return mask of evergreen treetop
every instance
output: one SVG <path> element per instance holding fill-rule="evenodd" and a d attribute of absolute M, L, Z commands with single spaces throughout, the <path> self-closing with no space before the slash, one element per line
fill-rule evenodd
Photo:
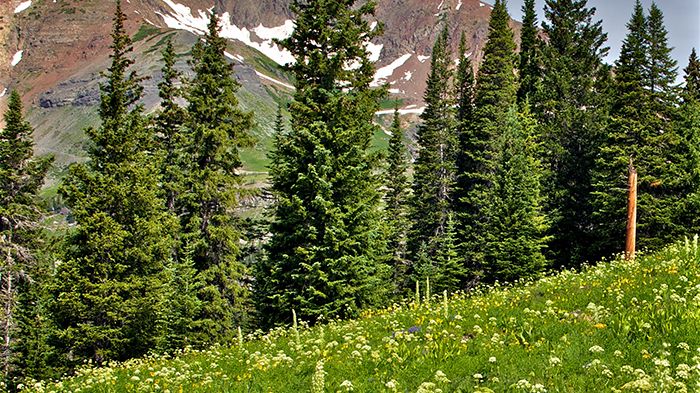
<path fill-rule="evenodd" d="M 524 4 L 522 8 L 523 15 L 520 46 L 520 57 L 518 67 L 520 85 L 518 91 L 518 102 L 523 103 L 527 101 L 529 97 L 533 97 L 540 77 L 538 51 L 540 50 L 539 45 L 537 16 L 535 8 L 535 0 L 525 0 Z"/>
<path fill-rule="evenodd" d="M 693 48 L 689 60 L 688 66 L 684 69 L 685 75 L 684 100 L 687 101 L 691 100 L 700 101 L 700 60 L 697 55 L 695 48 Z"/>

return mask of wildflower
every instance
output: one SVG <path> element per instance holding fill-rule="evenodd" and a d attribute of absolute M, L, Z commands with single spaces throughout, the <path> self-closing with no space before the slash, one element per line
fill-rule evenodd
<path fill-rule="evenodd" d="M 443 371 L 439 370 L 437 370 L 434 376 L 435 381 L 439 383 L 450 383 L 451 381 L 447 378 L 445 373 Z"/>
<path fill-rule="evenodd" d="M 487 360 L 491 363 L 496 363 L 497 361 L 496 357 L 492 356 Z"/>
<path fill-rule="evenodd" d="M 595 345 L 589 348 L 589 350 L 590 352 L 595 354 L 598 353 L 603 353 L 604 351 L 605 350 L 601 347 L 597 345 Z"/>
<path fill-rule="evenodd" d="M 347 380 L 344 380 L 340 385 L 341 388 L 345 389 L 345 391 L 350 391 L 354 390 L 354 387 L 351 381 Z"/>
<path fill-rule="evenodd" d="M 617 350 L 614 352 L 614 356 L 620 358 L 624 357 L 623 356 L 623 353 L 619 350 Z"/>
<path fill-rule="evenodd" d="M 561 365 L 561 359 L 557 357 L 550 357 L 549 362 L 550 366 L 555 367 Z"/>
<path fill-rule="evenodd" d="M 325 390 L 325 377 L 326 373 L 324 370 L 324 360 L 319 360 L 316 365 L 314 373 L 312 377 L 312 381 L 311 392 L 314 393 L 323 393 Z"/>
<path fill-rule="evenodd" d="M 393 391 L 394 391 L 397 389 L 397 385 L 396 381 L 392 379 L 392 380 L 389 381 L 385 383 L 385 387 Z"/>
<path fill-rule="evenodd" d="M 477 373 L 473 375 L 473 378 L 478 381 L 482 380 L 483 379 L 483 375 L 479 373 Z"/>

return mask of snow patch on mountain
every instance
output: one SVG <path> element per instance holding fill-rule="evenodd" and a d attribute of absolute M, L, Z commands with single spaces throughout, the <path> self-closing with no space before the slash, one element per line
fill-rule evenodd
<path fill-rule="evenodd" d="M 14 13 L 16 14 L 26 10 L 27 9 L 32 5 L 32 1 L 30 0 L 29 1 L 25 1 L 21 3 L 15 8 Z"/>
<path fill-rule="evenodd" d="M 455 10 L 459 11 L 461 7 L 463 4 L 462 0 L 459 0 L 458 4 L 456 6 Z"/>
<path fill-rule="evenodd" d="M 431 56 L 426 56 L 418 55 L 417 58 L 419 61 L 419 62 L 423 63 L 427 60 L 430 59 Z"/>
<path fill-rule="evenodd" d="M 295 87 L 289 84 L 285 83 L 281 81 L 256 71 L 256 73 L 259 77 L 263 79 L 274 83 L 289 89 L 291 90 L 295 90 Z"/>
<path fill-rule="evenodd" d="M 366 47 L 370 54 L 369 59 L 369 60 L 373 62 L 377 62 L 380 58 L 384 45 L 380 44 L 374 44 L 370 42 L 368 42 L 366 46 Z"/>
<path fill-rule="evenodd" d="M 394 74 L 395 70 L 404 65 L 408 59 L 412 57 L 413 55 L 409 53 L 402 56 L 398 58 L 388 65 L 378 69 L 375 74 L 374 80 L 372 81 L 371 86 L 378 86 L 385 82 L 387 78 L 388 78 Z"/>
<path fill-rule="evenodd" d="M 11 66 L 13 66 L 13 67 L 20 63 L 23 57 L 23 50 L 19 50 L 21 51 L 16 52 L 13 57 L 11 62 Z"/>
<path fill-rule="evenodd" d="M 413 105 L 408 107 L 401 109 L 398 111 L 400 115 L 413 114 L 421 114 L 425 111 L 425 107 L 412 108 L 415 106 Z M 392 114 L 394 113 L 394 109 L 390 109 L 388 110 L 384 110 L 375 112 L 375 115 L 387 115 Z"/>
<path fill-rule="evenodd" d="M 284 39 L 290 36 L 294 28 L 294 21 L 287 20 L 282 26 L 268 27 L 261 25 L 250 30 L 246 28 L 240 28 L 231 23 L 230 13 L 226 12 L 220 16 L 221 36 L 228 39 L 235 39 L 259 51 L 277 63 L 283 65 L 293 62 L 292 54 L 275 44 L 273 39 Z M 158 13 L 169 28 L 189 31 L 199 35 L 206 33 L 210 13 L 212 9 L 206 11 L 198 10 L 196 16 L 189 7 L 169 0 L 161 0 L 171 8 L 173 12 L 169 14 Z M 262 42 L 256 42 L 251 37 L 251 32 L 255 34 Z"/>

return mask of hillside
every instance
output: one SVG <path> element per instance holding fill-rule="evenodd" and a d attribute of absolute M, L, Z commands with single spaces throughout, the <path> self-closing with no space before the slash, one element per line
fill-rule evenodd
<path fill-rule="evenodd" d="M 27 1 L 13 0 L 0 3 L 0 111 L 4 108 L 7 91 L 18 88 L 30 110 L 29 119 L 36 128 L 37 154 L 55 154 L 59 172 L 70 163 L 84 159 L 85 127 L 97 124 L 96 105 L 99 98 L 100 72 L 107 67 L 110 41 L 109 35 L 113 6 L 112 1 L 40 0 Z M 229 54 L 238 80 L 242 85 L 239 97 L 244 108 L 255 111 L 257 125 L 254 131 L 259 143 L 257 147 L 244 153 L 245 169 L 255 172 L 265 171 L 272 129 L 272 122 L 278 103 L 289 99 L 291 79 L 280 67 L 292 59 L 272 41 L 276 38 L 284 38 L 292 32 L 293 22 L 288 0 L 244 1 L 219 1 L 215 3 L 197 0 L 132 0 L 124 4 L 129 20 L 126 27 L 138 43 L 135 47 L 136 71 L 146 77 L 144 104 L 148 112 L 157 109 L 157 85 L 160 80 L 160 52 L 166 37 L 174 40 L 180 60 L 178 67 L 187 72 L 190 48 L 202 32 L 209 10 L 216 12 L 222 17 L 222 35 L 230 41 Z M 385 24 L 384 34 L 368 46 L 377 67 L 374 85 L 389 83 L 392 100 L 400 100 L 404 112 L 412 122 L 423 107 L 422 99 L 430 62 L 430 51 L 443 17 L 447 19 L 454 39 L 452 45 L 455 50 L 461 30 L 467 34 L 472 58 L 478 63 L 487 37 L 490 6 L 477 0 L 415 1 L 381 0 L 375 18 Z M 395 101 L 386 101 L 385 109 L 393 108 Z M 387 138 L 376 140 L 380 145 Z"/>
<path fill-rule="evenodd" d="M 566 272 L 531 283 L 452 295 L 445 301 L 440 294 L 420 303 L 405 302 L 381 311 L 367 312 L 357 321 L 334 321 L 312 328 L 280 329 L 264 334 L 257 332 L 241 338 L 241 342 L 203 352 L 188 351 L 173 358 L 167 356 L 136 360 L 102 369 L 85 368 L 75 377 L 55 383 L 40 383 L 26 387 L 26 391 L 47 392 L 298 392 L 310 391 L 400 392 L 559 392 L 630 391 L 686 392 L 700 390 L 700 256 L 697 236 L 694 241 L 672 246 L 657 254 L 640 256 L 634 263 L 617 260 L 586 269 L 581 273 Z"/>

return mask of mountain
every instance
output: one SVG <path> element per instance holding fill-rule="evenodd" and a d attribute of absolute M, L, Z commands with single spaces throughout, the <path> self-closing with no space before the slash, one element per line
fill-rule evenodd
<path fill-rule="evenodd" d="M 83 129 L 97 122 L 95 110 L 99 99 L 100 74 L 108 64 L 113 1 L 101 0 L 11 0 L 0 3 L 0 110 L 5 103 L 7 89 L 19 89 L 29 109 L 29 118 L 36 130 L 37 153 L 54 153 L 60 168 L 82 158 L 85 139 Z M 278 103 L 288 100 L 293 90 L 291 79 L 281 66 L 293 59 L 272 40 L 286 37 L 293 31 L 294 23 L 288 0 L 125 0 L 123 6 L 129 18 L 127 29 L 133 34 L 138 73 L 146 76 L 144 105 L 149 112 L 157 107 L 157 85 L 160 78 L 160 51 L 167 38 L 172 39 L 180 58 L 177 66 L 187 74 L 189 70 L 187 61 L 191 47 L 205 28 L 209 11 L 217 12 L 222 18 L 222 35 L 231 41 L 227 53 L 234 66 L 236 76 L 243 87 L 240 92 L 242 106 L 256 112 L 258 147 L 244 154 L 247 170 L 264 171 L 274 116 Z M 452 45 L 455 53 L 460 32 L 465 30 L 471 47 L 470 56 L 478 63 L 488 32 L 488 22 L 491 6 L 478 0 L 379 0 L 375 19 L 384 23 L 384 34 L 367 46 L 378 67 L 374 84 L 389 83 L 392 97 L 382 104 L 388 114 L 399 99 L 403 114 L 415 115 L 421 112 L 423 91 L 429 68 L 431 47 L 444 19 L 448 21 L 453 38 Z M 511 24 L 518 31 L 518 23 Z"/>

